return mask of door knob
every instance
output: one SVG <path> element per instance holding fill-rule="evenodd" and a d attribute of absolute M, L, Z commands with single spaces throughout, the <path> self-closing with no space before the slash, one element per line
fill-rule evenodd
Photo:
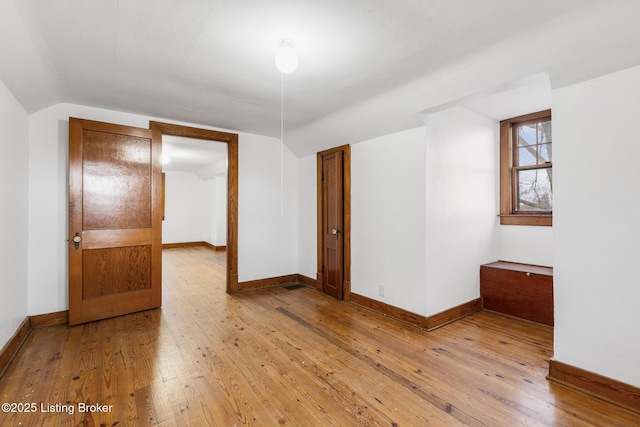
<path fill-rule="evenodd" d="M 80 235 L 77 233 L 76 233 L 73 238 L 72 240 L 74 244 L 74 246 L 76 250 L 79 248 L 79 243 L 80 243 L 82 239 Z"/>
<path fill-rule="evenodd" d="M 339 233 L 340 235 L 341 231 L 339 228 L 335 228 L 331 230 L 331 234 L 336 235 L 337 240 L 339 237 Z"/>

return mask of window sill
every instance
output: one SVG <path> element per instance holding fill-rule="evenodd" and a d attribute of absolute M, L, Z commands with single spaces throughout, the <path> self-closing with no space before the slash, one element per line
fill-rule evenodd
<path fill-rule="evenodd" d="M 500 215 L 500 225 L 516 225 L 539 226 L 552 226 L 552 215 L 546 215 L 534 214 L 530 215 L 522 214 L 513 214 L 509 215 Z"/>

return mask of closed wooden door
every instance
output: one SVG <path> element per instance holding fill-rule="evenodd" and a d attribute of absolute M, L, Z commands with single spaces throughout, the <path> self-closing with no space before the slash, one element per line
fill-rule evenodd
<path fill-rule="evenodd" d="M 72 325 L 159 307 L 161 300 L 161 141 L 153 141 L 150 130 L 72 118 L 69 123 L 69 321 Z"/>
<path fill-rule="evenodd" d="M 324 292 L 338 299 L 343 299 L 344 258 L 343 260 L 344 242 L 343 190 L 343 151 L 335 151 L 322 156 L 322 220 L 324 260 L 323 282 L 322 286 Z"/>

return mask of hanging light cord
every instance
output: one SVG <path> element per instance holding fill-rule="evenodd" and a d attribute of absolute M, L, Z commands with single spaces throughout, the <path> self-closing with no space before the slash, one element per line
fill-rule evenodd
<path fill-rule="evenodd" d="M 281 113 L 280 134 L 281 138 L 280 151 L 280 180 L 281 202 L 280 211 L 281 220 L 285 219 L 284 218 L 284 73 L 281 73 Z"/>

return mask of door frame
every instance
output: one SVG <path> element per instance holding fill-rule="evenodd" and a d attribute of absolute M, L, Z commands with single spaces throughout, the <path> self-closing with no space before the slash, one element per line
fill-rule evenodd
<path fill-rule="evenodd" d="M 226 143 L 228 156 L 227 180 L 228 185 L 227 198 L 227 228 L 226 245 L 227 249 L 226 288 L 227 293 L 233 293 L 238 292 L 238 172 L 238 134 L 160 122 L 150 121 L 149 126 L 152 132 L 153 141 L 162 140 L 162 135 L 168 135 L 194 138 Z"/>
<path fill-rule="evenodd" d="M 350 145 L 344 145 L 326 150 L 317 153 L 317 166 L 316 170 L 317 180 L 317 271 L 316 289 L 323 291 L 324 273 L 324 238 L 325 234 L 323 230 L 323 195 L 322 172 L 322 156 L 342 150 L 343 158 L 343 248 L 343 301 L 350 301 L 351 297 L 351 166 Z"/>

